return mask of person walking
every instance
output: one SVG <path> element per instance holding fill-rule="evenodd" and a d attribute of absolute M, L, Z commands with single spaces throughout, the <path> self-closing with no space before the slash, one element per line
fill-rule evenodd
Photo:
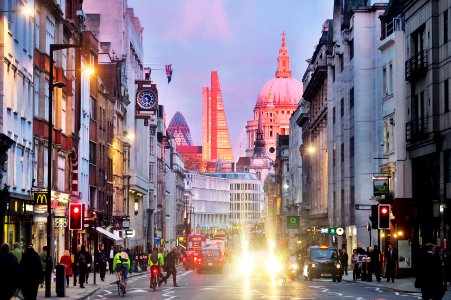
<path fill-rule="evenodd" d="M 340 255 L 340 263 L 342 267 L 342 270 L 343 274 L 348 275 L 348 263 L 349 257 L 347 253 L 346 249 L 342 249 Z"/>
<path fill-rule="evenodd" d="M 17 242 L 16 241 L 13 245 L 13 249 L 10 253 L 14 255 L 16 259 L 18 264 L 20 263 L 22 256 L 22 252 L 20 248 L 20 244 Z"/>
<path fill-rule="evenodd" d="M 165 284 L 172 274 L 173 280 L 173 285 L 174 287 L 178 287 L 176 280 L 176 272 L 177 274 L 176 265 L 176 259 L 177 255 L 176 250 L 178 250 L 174 247 L 166 256 L 164 265 L 166 269 L 167 274 L 159 281 L 159 286 L 164 280 Z"/>
<path fill-rule="evenodd" d="M 76 254 L 75 258 L 75 262 L 77 266 L 79 277 L 80 288 L 85 288 L 84 284 L 86 279 L 86 274 L 88 266 L 88 254 L 86 250 L 85 245 L 81 245 L 80 251 Z"/>
<path fill-rule="evenodd" d="M 92 255 L 87 250 L 87 263 L 86 274 L 86 278 L 85 283 L 88 284 L 88 280 L 90 272 L 91 272 L 92 260 Z"/>
<path fill-rule="evenodd" d="M 19 286 L 19 268 L 17 260 L 15 256 L 11 253 L 9 253 L 9 244 L 3 244 L 0 248 L 0 291 L 2 291 L 0 294 L 0 300 L 9 300 L 14 294 L 16 290 Z"/>
<path fill-rule="evenodd" d="M 435 245 L 429 243 L 425 245 L 425 251 L 421 257 L 419 267 L 417 271 L 417 277 L 415 283 L 415 287 L 421 288 L 422 299 L 428 300 L 429 299 L 438 300 L 443 298 L 445 291 L 443 283 L 443 275 L 442 264 L 439 256 L 436 252 L 436 248 Z"/>
<path fill-rule="evenodd" d="M 81 251 L 81 245 L 77 245 L 73 261 L 72 265 L 73 267 L 73 275 L 74 277 L 73 286 L 77 286 L 77 279 L 79 275 L 79 270 L 77 262 L 78 253 Z"/>
<path fill-rule="evenodd" d="M 372 253 L 371 260 L 372 264 L 376 279 L 379 283 L 381 280 L 381 275 L 380 256 L 380 251 L 377 245 L 374 245 L 374 247 Z"/>
<path fill-rule="evenodd" d="M 354 248 L 353 253 L 351 256 L 351 266 L 350 264 L 351 269 L 353 272 L 353 281 L 355 281 L 357 280 L 359 276 L 358 267 L 358 258 L 357 249 L 355 249 Z"/>
<path fill-rule="evenodd" d="M 385 253 L 386 265 L 386 274 L 387 282 L 391 281 L 394 282 L 396 267 L 398 257 L 396 249 L 394 249 L 392 244 L 389 244 L 388 248 Z"/>
<path fill-rule="evenodd" d="M 41 261 L 38 253 L 34 250 L 32 245 L 30 245 L 23 254 L 21 261 L 19 265 L 19 273 L 21 285 L 21 289 L 24 296 L 24 300 L 35 300 L 37 297 L 38 288 L 40 283 L 44 282 L 44 271 L 42 267 Z"/>
<path fill-rule="evenodd" d="M 104 244 L 100 244 L 99 246 L 98 257 L 96 260 L 97 263 L 99 268 L 99 272 L 101 281 L 104 281 L 105 279 L 106 268 L 107 262 L 107 254 L 104 248 Z"/>
<path fill-rule="evenodd" d="M 73 273 L 72 268 L 72 260 L 70 254 L 71 253 L 67 250 L 65 250 L 63 256 L 61 256 L 60 260 L 60 264 L 64 265 L 66 270 L 66 275 L 67 287 L 69 287 L 69 278 L 72 277 Z"/>
<path fill-rule="evenodd" d="M 115 246 L 111 246 L 109 253 L 108 259 L 109 267 L 110 274 L 113 274 L 115 272 L 113 268 L 113 263 L 115 254 L 114 247 Z"/>

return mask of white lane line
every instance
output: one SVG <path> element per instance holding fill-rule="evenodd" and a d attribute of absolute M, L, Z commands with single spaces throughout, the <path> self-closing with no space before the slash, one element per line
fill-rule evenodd
<path fill-rule="evenodd" d="M 194 271 L 192 270 L 188 270 L 190 271 L 187 271 L 184 273 L 180 275 L 177 275 L 177 277 L 181 277 L 186 276 L 186 275 L 191 273 L 192 272 Z"/>

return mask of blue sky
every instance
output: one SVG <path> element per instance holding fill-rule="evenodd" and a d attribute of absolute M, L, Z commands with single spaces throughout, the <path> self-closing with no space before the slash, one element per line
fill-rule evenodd
<path fill-rule="evenodd" d="M 152 77 L 159 90 L 159 103 L 165 106 L 167 117 L 167 125 L 176 111 L 180 111 L 184 116 L 191 130 L 194 144 L 201 145 L 202 133 L 202 118 L 201 91 L 203 86 L 210 86 L 210 72 L 214 69 L 218 72 L 234 156 L 239 148 L 239 138 L 246 122 L 251 119 L 258 94 L 263 85 L 274 76 L 277 66 L 277 57 L 281 42 L 281 31 L 287 32 L 286 41 L 291 61 L 291 69 L 294 77 L 301 81 L 307 65 L 306 60 L 310 58 L 319 39 L 324 21 L 332 16 L 333 0 L 146 0 L 128 0 L 128 5 L 133 8 L 144 29 L 144 64 L 153 68 Z M 173 80 L 168 85 L 164 69 L 164 64 L 173 64 Z M 244 134 L 241 147 L 246 148 L 246 138 Z"/>

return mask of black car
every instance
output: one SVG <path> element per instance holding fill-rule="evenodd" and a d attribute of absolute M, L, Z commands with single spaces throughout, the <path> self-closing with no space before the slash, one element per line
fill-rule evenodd
<path fill-rule="evenodd" d="M 211 270 L 215 270 L 221 273 L 223 272 L 224 257 L 223 256 L 219 248 L 216 248 L 210 247 L 208 248 L 202 248 L 200 255 L 198 258 L 197 272 L 200 273 L 204 271 Z"/>
<path fill-rule="evenodd" d="M 314 278 L 332 278 L 333 282 L 341 282 L 342 278 L 342 269 L 340 264 L 338 252 L 335 247 L 321 246 L 310 246 L 307 251 L 305 256 L 303 272 L 305 280 L 311 280 Z"/>

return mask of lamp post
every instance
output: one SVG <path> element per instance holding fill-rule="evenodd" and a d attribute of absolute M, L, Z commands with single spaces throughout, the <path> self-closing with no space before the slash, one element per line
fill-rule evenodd
<path fill-rule="evenodd" d="M 50 58 L 49 79 L 49 99 L 48 132 L 48 147 L 47 188 L 47 251 L 46 262 L 45 285 L 45 297 L 47 298 L 51 297 L 51 264 L 52 266 L 51 257 L 51 246 L 53 238 L 52 235 L 52 213 L 51 209 L 52 165 L 53 129 L 53 91 L 55 87 L 61 88 L 65 86 L 64 83 L 58 82 L 54 83 L 53 69 L 54 65 L 53 52 L 59 50 L 71 48 L 79 48 L 81 45 L 69 44 L 50 44 L 50 50 L 49 54 Z"/>

